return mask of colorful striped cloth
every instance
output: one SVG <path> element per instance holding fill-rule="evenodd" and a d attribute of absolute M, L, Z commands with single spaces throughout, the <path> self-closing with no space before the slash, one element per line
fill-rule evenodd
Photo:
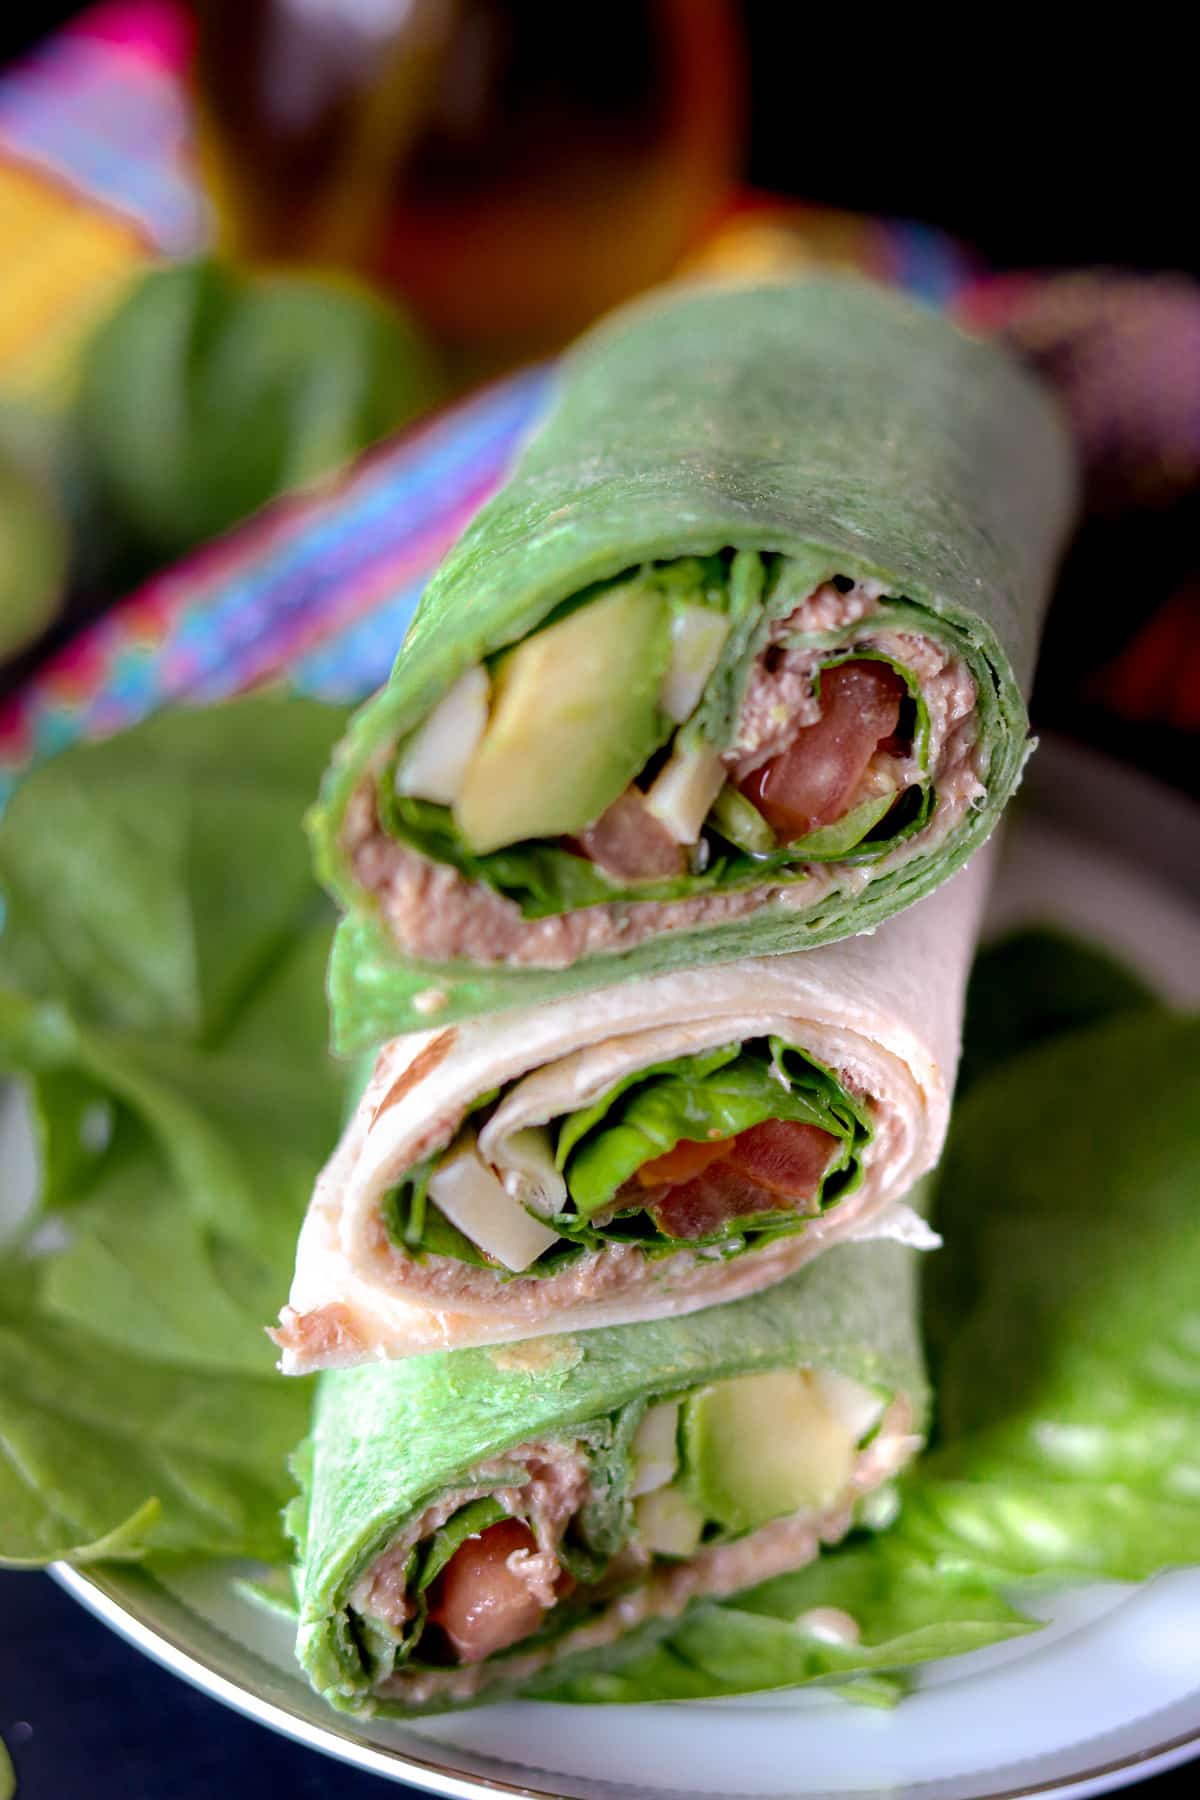
<path fill-rule="evenodd" d="M 348 475 L 303 499 L 278 502 L 242 529 L 154 579 L 81 635 L 0 711 L 0 799 L 23 768 L 81 738 L 111 734 L 167 703 L 210 701 L 287 673 L 300 690 L 331 699 L 356 699 L 384 681 L 425 581 L 450 544 L 502 478 L 517 445 L 545 402 L 549 371 L 534 368 L 494 385 L 368 456 Z"/>
<path fill-rule="evenodd" d="M 87 13 L 0 77 L 0 398 L 55 411 L 69 400 L 81 347 L 97 321 L 154 259 L 192 252 L 207 236 L 205 208 L 188 162 L 190 126 L 184 77 L 187 43 L 186 15 L 168 0 L 111 0 Z"/>
<path fill-rule="evenodd" d="M 183 9 L 160 0 L 112 0 L 93 8 L 0 77 L 0 154 L 40 170 L 95 209 L 109 211 L 130 223 L 148 246 L 171 256 L 195 249 L 206 234 L 202 199 L 188 162 L 189 121 L 184 79 L 189 30 Z"/>

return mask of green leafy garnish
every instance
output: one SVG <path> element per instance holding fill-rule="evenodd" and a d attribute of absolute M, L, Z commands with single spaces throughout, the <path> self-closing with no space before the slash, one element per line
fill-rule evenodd
<path fill-rule="evenodd" d="M 972 969 L 966 1004 L 967 1027 L 956 1088 L 960 1101 L 982 1075 L 1026 1049 L 1124 1013 L 1156 1004 L 1153 990 L 1131 969 L 1105 951 L 1056 928 L 1029 927 L 981 950 Z"/>
<path fill-rule="evenodd" d="M 300 815 L 343 719 L 335 708 L 257 698 L 202 712 L 168 713 L 111 742 L 72 750 L 27 778 L 0 823 L 0 877 L 6 916 L 0 943 L 0 1063 L 29 1096 L 40 1163 L 33 1209 L 0 1240 L 0 1560 L 26 1563 L 171 1552 L 281 1557 L 287 1450 L 306 1428 L 311 1384 L 279 1381 L 262 1327 L 286 1291 L 298 1228 L 315 1175 L 339 1127 L 340 1080 L 327 1052 L 322 983 L 331 919 L 309 875 Z"/>
<path fill-rule="evenodd" d="M 764 857 L 778 850 L 778 840 L 775 833 L 755 806 L 730 782 L 726 781 L 708 815 L 706 826 L 737 848 L 754 857 Z"/>

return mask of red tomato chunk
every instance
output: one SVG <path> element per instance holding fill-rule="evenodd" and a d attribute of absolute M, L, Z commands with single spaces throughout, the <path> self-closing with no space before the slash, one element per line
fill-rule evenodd
<path fill-rule="evenodd" d="M 821 1180 L 836 1148 L 836 1137 L 819 1128 L 798 1122 L 768 1121 L 718 1145 L 687 1144 L 687 1152 L 717 1151 L 716 1157 L 705 1156 L 691 1172 L 680 1158 L 679 1173 L 663 1193 L 655 1192 L 646 1207 L 661 1232 L 680 1241 L 717 1235 L 735 1219 L 774 1211 L 814 1210 Z M 659 1158 L 649 1168 L 667 1162 L 668 1158 Z"/>
<path fill-rule="evenodd" d="M 894 736 L 907 689 L 891 666 L 877 661 L 847 662 L 823 671 L 820 680 L 821 718 L 800 731 L 790 747 L 740 782 L 741 790 L 785 842 L 793 842 L 844 816 L 881 741 Z"/>
<path fill-rule="evenodd" d="M 535 1538 L 526 1523 L 508 1518 L 489 1527 L 477 1537 L 468 1539 L 453 1555 L 432 1586 L 428 1618 L 442 1628 L 462 1663 L 475 1664 L 529 1636 L 541 1622 L 544 1610 L 524 1580 L 509 1567 L 509 1558 L 518 1551 L 536 1552 Z"/>

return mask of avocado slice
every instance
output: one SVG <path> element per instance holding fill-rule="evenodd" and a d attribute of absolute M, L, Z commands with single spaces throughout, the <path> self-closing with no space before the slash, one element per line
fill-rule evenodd
<path fill-rule="evenodd" d="M 517 842 L 579 833 L 593 823 L 624 790 L 673 728 L 659 701 L 671 650 L 669 606 L 663 595 L 636 578 L 614 586 L 514 647 L 497 668 L 489 723 L 469 765 L 453 811 L 458 830 L 471 852 L 482 854 Z"/>
<path fill-rule="evenodd" d="M 856 1443 L 851 1426 L 834 1415 L 809 1371 L 781 1370 L 727 1380 L 696 1391 L 684 1404 L 682 1430 L 686 1492 L 708 1519 L 733 1535 L 750 1531 L 773 1519 L 806 1509 L 820 1510 L 834 1502 L 845 1489 L 854 1466 Z"/>

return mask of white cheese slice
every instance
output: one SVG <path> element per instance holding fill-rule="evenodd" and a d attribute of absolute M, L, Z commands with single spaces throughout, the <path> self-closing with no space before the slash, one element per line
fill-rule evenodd
<path fill-rule="evenodd" d="M 678 1402 L 663 1402 L 651 1406 L 642 1418 L 632 1441 L 633 1475 L 630 1491 L 635 1498 L 665 1487 L 674 1477 L 678 1467 Z"/>
<path fill-rule="evenodd" d="M 672 608 L 671 627 L 671 660 L 664 679 L 661 697 L 664 710 L 678 723 L 683 723 L 698 705 L 707 682 L 717 664 L 730 628 L 730 620 L 727 614 L 714 608 L 692 604 L 683 604 Z"/>
<path fill-rule="evenodd" d="M 509 1192 L 477 1153 L 473 1134 L 467 1133 L 457 1139 L 429 1180 L 429 1195 L 444 1216 L 485 1253 L 515 1273 L 527 1269 L 542 1252 L 558 1241 L 558 1234 L 531 1216 Z"/>
<path fill-rule="evenodd" d="M 665 826 L 677 843 L 688 845 L 696 844 L 705 819 L 724 783 L 725 771 L 718 752 L 709 746 L 700 744 L 688 749 L 676 747 L 644 797 L 644 805 Z"/>
<path fill-rule="evenodd" d="M 463 786 L 468 767 L 488 723 L 490 683 L 486 669 L 480 664 L 468 669 L 447 692 L 415 734 L 395 771 L 396 794 L 420 798 L 448 806 L 455 802 Z"/>

